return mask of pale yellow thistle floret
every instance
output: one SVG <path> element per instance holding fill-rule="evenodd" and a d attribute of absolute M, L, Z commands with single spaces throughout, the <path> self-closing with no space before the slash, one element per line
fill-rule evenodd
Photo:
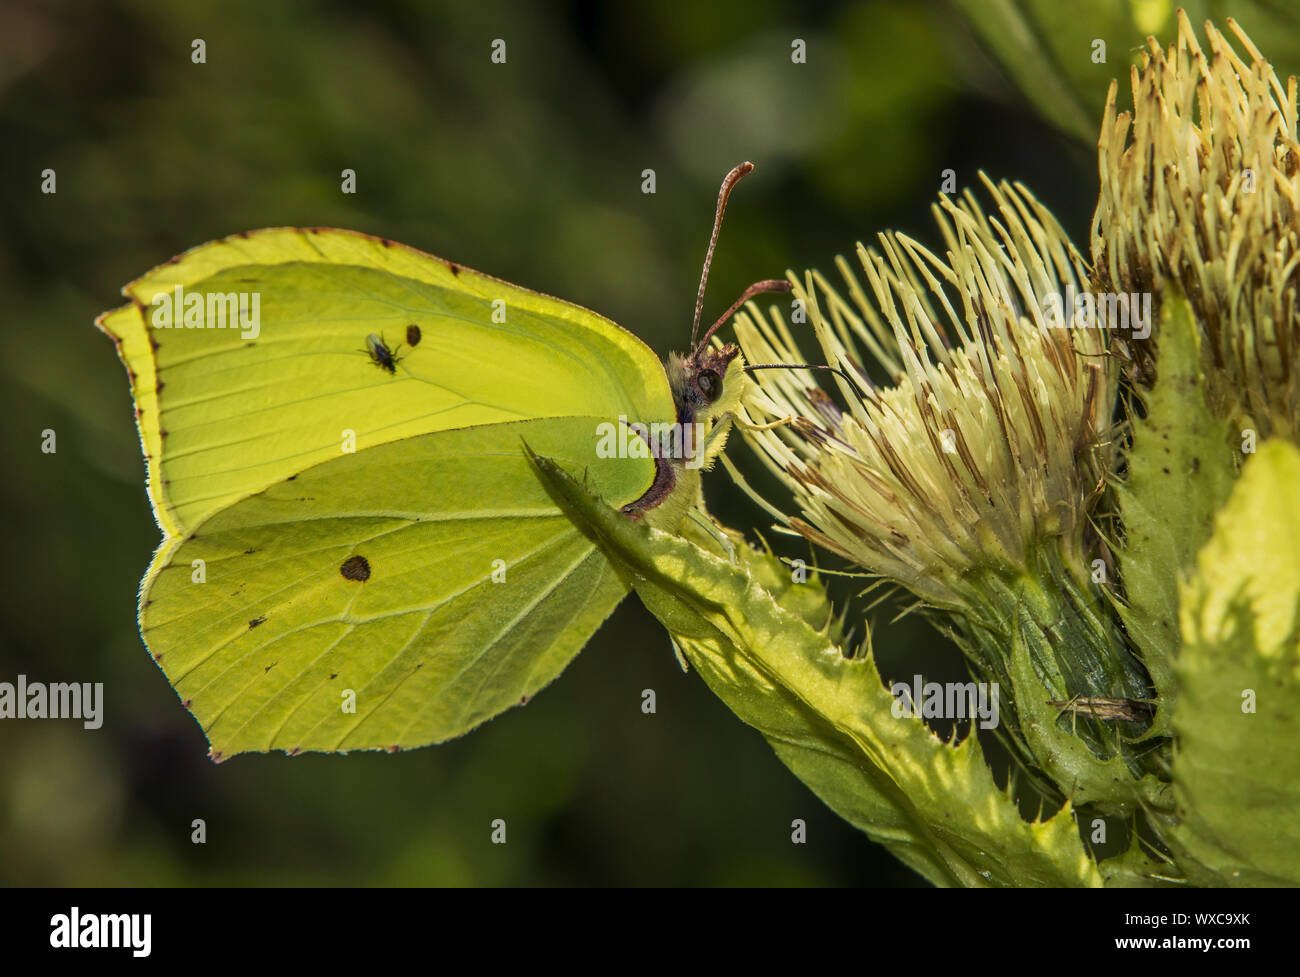
<path fill-rule="evenodd" d="M 1087 268 L 1053 217 L 1023 187 L 984 181 L 997 209 L 987 218 L 969 191 L 957 204 L 944 197 L 934 209 L 947 249 L 942 258 L 903 234 L 881 234 L 878 249 L 857 248 L 866 290 L 843 259 L 838 260 L 848 299 L 816 271 L 793 283 L 822 354 L 808 359 L 777 310 L 766 320 L 753 305 L 736 320 L 737 335 L 748 364 L 825 362 L 854 378 L 793 368 L 756 371 L 744 404 L 749 425 L 790 420 L 765 430 L 741 425 L 768 465 L 793 491 L 801 514 L 785 521 L 805 537 L 938 605 L 961 604 L 961 577 L 975 567 L 1024 567 L 1031 549 L 1044 538 L 1060 540 L 1070 565 L 1081 568 L 1087 501 L 1103 470 L 1117 385 L 1102 332 L 1077 327 L 1067 296 L 1087 288 Z M 876 388 L 862 370 L 867 357 L 885 369 L 893 386 Z"/>
<path fill-rule="evenodd" d="M 1297 141 L 1297 79 L 1293 76 L 1283 83 L 1246 34 L 1230 18 L 1226 24 L 1246 54 L 1244 58 L 1212 23 L 1205 24 L 1208 53 L 1201 49 L 1188 17 L 1179 11 L 1177 42 L 1165 51 L 1151 38 L 1141 64 L 1130 71 L 1134 110 L 1117 113 L 1117 85 L 1112 83 L 1098 145 L 1101 192 L 1093 223 L 1091 249 L 1099 290 L 1160 292 L 1173 282 L 1187 295 L 1204 336 L 1203 351 L 1212 392 L 1225 412 L 1263 436 L 1276 434 L 1300 440 L 1300 145 Z M 1143 380 L 1149 380 L 1154 337 L 1128 345 Z"/>

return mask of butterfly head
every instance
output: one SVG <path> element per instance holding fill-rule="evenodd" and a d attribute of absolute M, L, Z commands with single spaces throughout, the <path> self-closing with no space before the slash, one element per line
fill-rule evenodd
<path fill-rule="evenodd" d="M 738 405 L 744 382 L 743 359 L 737 346 L 732 343 L 719 347 L 703 346 L 686 356 L 674 354 L 669 357 L 667 372 L 677 414 L 678 424 L 704 423 L 709 425 L 721 417 L 734 411 Z"/>
<path fill-rule="evenodd" d="M 709 429 L 738 410 L 744 385 L 744 363 L 738 346 L 730 343 L 719 346 L 710 345 L 711 336 L 753 295 L 763 291 L 790 290 L 787 282 L 767 281 L 754 284 L 699 338 L 704 299 L 711 263 L 729 196 L 737 183 L 755 168 L 752 163 L 743 162 L 728 172 L 720 188 L 710 240 L 706 253 L 696 299 L 691 337 L 692 351 L 686 356 L 674 355 L 669 358 L 667 371 L 677 413 L 677 422 L 682 425 L 702 423 Z"/>

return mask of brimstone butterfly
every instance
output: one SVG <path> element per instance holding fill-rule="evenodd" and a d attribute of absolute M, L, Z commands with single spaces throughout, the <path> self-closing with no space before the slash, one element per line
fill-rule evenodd
<path fill-rule="evenodd" d="M 752 293 L 789 288 L 785 282 L 758 282 L 682 357 L 670 357 L 666 368 L 637 337 L 595 314 L 393 242 L 342 230 L 278 228 L 242 233 L 189 250 L 123 288 L 131 302 L 95 320 L 114 340 L 131 382 L 154 514 L 165 535 L 141 585 L 138 623 L 149 650 L 207 735 L 214 760 L 247 751 L 397 750 L 450 739 L 529 697 L 557 676 L 628 591 L 603 554 L 569 521 L 537 480 L 524 448 L 549 456 L 629 515 L 671 532 L 701 503 L 700 470 L 720 451 L 745 378 L 737 347 L 709 345 L 711 335 Z M 674 457 L 652 457 L 647 445 L 668 440 L 633 426 L 675 423 L 704 436 L 683 438 Z M 752 166 L 742 163 L 723 181 L 699 295 L 701 299 L 728 192 Z M 407 347 L 400 357 L 382 336 L 403 333 Z"/>

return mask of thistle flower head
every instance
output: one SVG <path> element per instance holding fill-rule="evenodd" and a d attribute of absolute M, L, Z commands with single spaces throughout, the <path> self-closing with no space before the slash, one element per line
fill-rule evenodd
<path fill-rule="evenodd" d="M 784 521 L 809 539 L 939 606 L 963 604 L 963 576 L 978 566 L 1024 568 L 1039 540 L 1059 539 L 1068 565 L 1081 569 L 1087 500 L 1106 462 L 1099 449 L 1110 427 L 1116 389 L 1101 331 L 1059 327 L 1063 298 L 1088 280 L 1084 263 L 1050 213 L 1021 187 L 985 181 L 997 212 L 986 217 L 969 191 L 957 204 L 944 197 L 933 210 L 947 247 L 942 258 L 903 234 L 881 234 L 878 249 L 857 248 L 866 290 L 843 258 L 838 260 L 848 299 L 816 271 L 793 283 L 831 374 L 791 368 L 755 371 L 744 405 L 750 422 L 787 421 L 746 433 L 770 467 L 792 490 L 801 513 Z M 808 364 L 789 326 L 773 309 L 770 321 L 752 309 L 736 319 L 737 336 L 749 364 Z M 876 386 L 864 367 L 868 357 L 885 369 L 892 386 Z M 836 397 L 817 381 L 831 376 Z"/>
<path fill-rule="evenodd" d="M 1151 38 L 1141 64 L 1130 71 L 1134 110 L 1116 113 L 1117 86 L 1112 82 L 1099 141 L 1100 196 L 1091 231 L 1096 286 L 1101 291 L 1157 292 L 1174 283 L 1188 297 L 1202 329 L 1205 366 L 1213 397 L 1244 424 L 1296 439 L 1300 434 L 1300 149 L 1297 139 L 1297 80 L 1290 76 L 1285 86 L 1245 33 L 1230 19 L 1226 22 L 1246 53 L 1244 58 L 1210 22 L 1205 25 L 1208 53 L 1200 47 L 1187 16 L 1180 11 L 1177 43 L 1165 51 Z M 1153 337 L 1124 343 L 1142 381 L 1150 381 Z"/>

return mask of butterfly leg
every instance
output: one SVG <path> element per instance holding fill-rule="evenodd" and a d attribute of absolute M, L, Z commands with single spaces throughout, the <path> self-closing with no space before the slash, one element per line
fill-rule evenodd
<path fill-rule="evenodd" d="M 767 431 L 792 423 L 794 418 L 787 417 L 779 418 L 774 421 L 766 423 L 757 423 L 745 420 L 737 415 L 736 420 L 737 425 L 743 430 L 754 432 Z"/>

